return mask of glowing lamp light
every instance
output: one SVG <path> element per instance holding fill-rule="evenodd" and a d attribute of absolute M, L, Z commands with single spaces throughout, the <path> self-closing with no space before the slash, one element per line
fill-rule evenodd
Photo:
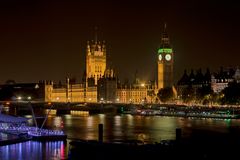
<path fill-rule="evenodd" d="M 31 96 L 28 96 L 27 99 L 30 100 L 32 99 Z"/>
<path fill-rule="evenodd" d="M 146 85 L 143 83 L 142 82 L 141 87 L 144 87 Z"/>
<path fill-rule="evenodd" d="M 18 96 L 17 99 L 20 100 L 23 98 L 20 96 Z"/>

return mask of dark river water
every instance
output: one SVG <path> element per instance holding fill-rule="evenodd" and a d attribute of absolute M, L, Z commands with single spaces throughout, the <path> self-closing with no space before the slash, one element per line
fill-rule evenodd
<path fill-rule="evenodd" d="M 68 144 L 71 139 L 98 140 L 98 124 L 102 123 L 104 127 L 104 141 L 130 140 L 137 139 L 149 143 L 159 142 L 162 140 L 170 140 L 175 139 L 175 132 L 176 128 L 181 128 L 183 137 L 187 137 L 190 136 L 193 130 L 199 130 L 212 131 L 222 133 L 228 133 L 232 127 L 240 127 L 240 120 L 233 120 L 188 118 L 172 117 L 150 116 L 117 115 L 105 114 L 98 114 L 87 116 L 73 115 L 51 116 L 48 119 L 45 127 L 53 129 L 62 130 L 67 134 L 68 138 L 67 142 L 65 143 L 61 141 L 57 142 L 39 142 L 31 141 L 0 147 L 0 159 L 38 159 L 66 159 L 68 155 Z"/>

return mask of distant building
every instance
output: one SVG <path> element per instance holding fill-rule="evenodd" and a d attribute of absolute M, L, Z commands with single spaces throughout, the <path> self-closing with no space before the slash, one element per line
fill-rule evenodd
<path fill-rule="evenodd" d="M 149 103 L 155 103 L 157 94 L 156 95 L 157 86 L 155 82 L 155 84 L 151 83 L 147 83 L 143 82 L 142 83 L 138 82 L 139 83 L 127 84 L 119 84 L 117 90 L 117 100 L 122 103 L 132 103 L 136 104 Z"/>
<path fill-rule="evenodd" d="M 198 88 L 202 87 L 203 86 L 211 86 L 212 89 L 214 93 L 219 93 L 228 86 L 229 83 L 235 81 L 239 83 L 240 81 L 240 70 L 238 69 L 229 68 L 224 70 L 222 66 L 218 72 L 216 72 L 210 73 L 209 69 L 208 68 L 204 76 L 201 71 L 201 70 L 196 71 L 196 75 L 192 69 L 189 75 L 188 75 L 186 71 L 187 70 L 185 70 L 183 75 L 178 82 L 177 87 L 179 96 L 180 95 L 181 95 L 184 89 L 188 87 L 192 87 L 194 90 L 196 92 Z"/>
<path fill-rule="evenodd" d="M 212 72 L 211 81 L 211 86 L 213 90 L 215 93 L 219 93 L 224 89 L 227 87 L 229 82 L 233 82 L 234 80 L 234 76 L 236 72 L 233 68 L 225 69 L 224 71 L 223 67 L 221 67 L 219 72 L 213 73 Z"/>
<path fill-rule="evenodd" d="M 66 83 L 64 84 L 58 85 L 60 84 L 54 84 L 53 82 L 49 83 L 46 83 L 45 88 L 46 88 L 46 92 L 45 101 L 48 102 L 86 102 L 93 103 L 97 102 L 97 87 L 95 86 L 85 87 L 84 83 L 69 83 L 69 78 L 66 78 Z"/>
<path fill-rule="evenodd" d="M 27 101 L 34 100 L 39 101 L 43 101 L 45 98 L 45 85 L 41 82 L 37 83 L 16 83 L 6 84 L 0 85 L 0 100 L 3 101 L 18 101 L 16 100 Z"/>
<path fill-rule="evenodd" d="M 209 70 L 210 69 L 207 69 L 205 74 L 203 74 L 201 69 L 197 70 L 195 74 L 194 70 L 191 70 L 190 74 L 188 75 L 186 70 L 185 70 L 183 75 L 180 79 L 177 84 L 177 92 L 179 96 L 183 95 L 184 90 L 187 88 L 192 88 L 195 95 L 196 93 L 198 88 L 200 88 L 204 86 L 210 86 L 211 84 L 211 74 Z"/>

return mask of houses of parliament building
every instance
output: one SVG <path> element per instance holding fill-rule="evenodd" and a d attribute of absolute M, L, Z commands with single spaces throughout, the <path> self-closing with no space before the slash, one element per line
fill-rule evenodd
<path fill-rule="evenodd" d="M 135 103 L 137 104 L 145 102 L 146 103 L 156 102 L 158 90 L 165 87 L 171 87 L 173 84 L 173 52 L 169 42 L 169 38 L 165 30 L 165 28 L 161 38 L 161 45 L 157 52 L 158 74 L 158 78 L 157 82 L 146 83 L 142 83 L 137 79 L 131 84 L 121 84 L 118 80 L 117 76 L 112 68 L 108 68 L 107 63 L 107 54 L 106 45 L 104 41 L 102 42 L 97 40 L 93 41 L 87 42 L 86 51 L 86 69 L 83 76 L 81 83 L 77 83 L 73 81 L 67 77 L 65 84 L 56 84 L 51 81 L 42 81 L 40 82 L 44 88 L 44 101 L 49 102 L 80 102 L 95 103 L 99 102 L 122 103 Z"/>

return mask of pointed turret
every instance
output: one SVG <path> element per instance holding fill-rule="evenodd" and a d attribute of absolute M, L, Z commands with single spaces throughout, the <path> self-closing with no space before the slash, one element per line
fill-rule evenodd
<path fill-rule="evenodd" d="M 96 25 L 94 29 L 95 29 L 95 44 L 97 44 L 98 40 L 97 32 L 98 28 Z"/>
<path fill-rule="evenodd" d="M 91 51 L 89 41 L 87 41 L 87 55 L 91 55 Z"/>
<path fill-rule="evenodd" d="M 189 83 L 189 75 L 188 77 L 187 72 L 185 68 L 183 76 L 181 78 L 178 82 L 178 85 L 188 85 Z"/>
<path fill-rule="evenodd" d="M 161 48 L 170 48 L 170 44 L 169 35 L 167 33 L 167 25 L 165 22 L 164 26 L 163 35 L 162 33 L 161 42 Z"/>
<path fill-rule="evenodd" d="M 193 84 L 195 81 L 195 75 L 193 69 L 191 69 L 191 72 L 189 76 L 190 83 Z"/>
<path fill-rule="evenodd" d="M 210 84 L 211 82 L 211 74 L 209 69 L 208 67 L 204 76 L 205 82 L 206 84 Z"/>
<path fill-rule="evenodd" d="M 240 70 L 237 66 L 237 68 L 235 72 L 234 76 L 233 76 L 237 83 L 239 83 L 240 81 Z"/>

